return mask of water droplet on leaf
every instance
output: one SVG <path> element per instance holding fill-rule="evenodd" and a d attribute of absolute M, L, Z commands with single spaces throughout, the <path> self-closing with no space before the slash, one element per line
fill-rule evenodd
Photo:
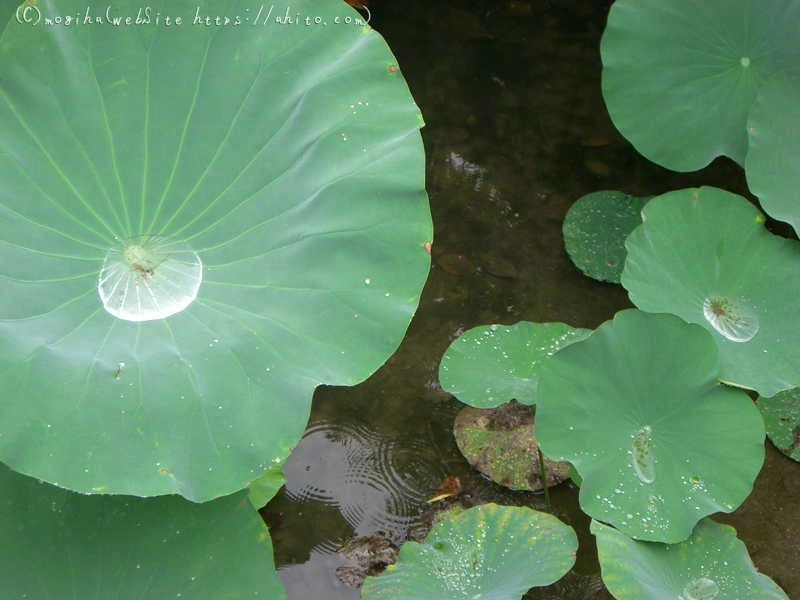
<path fill-rule="evenodd" d="M 655 462 L 653 454 L 652 428 L 648 425 L 644 425 L 633 437 L 632 452 L 633 466 L 637 476 L 643 483 L 649 484 L 654 482 L 656 477 L 655 470 Z"/>
<path fill-rule="evenodd" d="M 716 331 L 729 340 L 736 342 L 746 342 L 750 340 L 759 332 L 759 321 L 757 315 L 742 301 L 720 296 L 707 297 L 703 304 L 703 312 L 706 319 Z"/>
<path fill-rule="evenodd" d="M 712 600 L 717 597 L 720 591 L 719 587 L 715 581 L 701 576 L 700 578 L 693 580 L 687 584 L 683 591 L 683 600 Z"/>
<path fill-rule="evenodd" d="M 184 310 L 196 298 L 202 279 L 202 264 L 200 258 L 188 245 L 152 236 L 146 236 L 127 241 L 110 249 L 107 253 L 98 280 L 98 293 L 105 309 L 114 316 L 123 320 L 139 322 L 165 318 Z"/>

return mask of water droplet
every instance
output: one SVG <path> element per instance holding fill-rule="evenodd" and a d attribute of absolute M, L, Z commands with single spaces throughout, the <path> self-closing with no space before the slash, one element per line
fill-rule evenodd
<path fill-rule="evenodd" d="M 653 455 L 652 429 L 649 425 L 645 425 L 639 431 L 634 434 L 632 448 L 633 466 L 637 476 L 643 483 L 649 484 L 654 482 L 656 477 L 655 470 L 655 461 Z"/>
<path fill-rule="evenodd" d="M 700 577 L 689 582 L 683 590 L 683 596 L 684 600 L 712 600 L 717 597 L 720 591 L 719 587 L 715 581 L 704 577 Z"/>
<path fill-rule="evenodd" d="M 198 255 L 186 244 L 152 236 L 145 236 L 126 241 L 108 250 L 98 280 L 98 293 L 105 309 L 114 316 L 124 320 L 139 322 L 165 318 L 183 310 L 196 298 L 202 279 L 202 264 Z"/>
<path fill-rule="evenodd" d="M 750 58 L 745 56 L 746 57 L 741 57 L 740 62 L 741 66 L 747 68 L 745 67 L 749 67 L 751 62 Z"/>
<path fill-rule="evenodd" d="M 750 340 L 759 332 L 759 321 L 757 315 L 742 301 L 719 296 L 705 298 L 703 305 L 703 312 L 706 319 L 716 331 L 729 340 L 736 342 L 746 342 Z"/>

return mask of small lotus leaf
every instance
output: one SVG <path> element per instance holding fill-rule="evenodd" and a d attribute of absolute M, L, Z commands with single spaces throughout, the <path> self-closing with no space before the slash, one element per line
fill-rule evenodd
<path fill-rule="evenodd" d="M 749 138 L 749 147 L 745 164 L 747 179 L 750 189 L 759 199 L 763 208 L 772 217 L 790 223 L 796 232 L 800 232 L 800 176 L 797 169 L 800 164 L 800 77 L 783 73 L 772 78 L 761 88 L 748 117 L 747 129 Z"/>
<path fill-rule="evenodd" d="M 700 169 L 720 154 L 728 156 L 743 165 L 747 148 L 746 119 L 759 87 L 773 73 L 795 66 L 800 58 L 800 46 L 797 42 L 797 24 L 800 20 L 800 4 L 792 0 L 770 0 L 766 2 L 732 2 L 728 0 L 617 0 L 612 7 L 601 43 L 603 95 L 611 117 L 619 131 L 647 158 L 667 168 L 679 171 Z"/>
<path fill-rule="evenodd" d="M 0 504 L 0 528 L 5 548 L 0 556 L 0 597 L 35 600 L 95 598 L 129 600 L 148 598 L 206 600 L 253 598 L 280 600 L 286 595 L 273 565 L 273 552 L 268 529 L 242 492 L 202 504 L 195 504 L 174 496 L 146 499 L 125 496 L 79 495 L 16 473 L 0 463 L 0 487 L 3 491 L 3 500 Z"/>
<path fill-rule="evenodd" d="M 733 385 L 756 390 L 766 397 L 800 384 L 800 305 L 795 301 L 794 290 L 800 289 L 800 243 L 773 235 L 765 230 L 763 214 L 740 196 L 711 187 L 670 192 L 651 200 L 643 210 L 644 223 L 631 234 L 626 242 L 628 256 L 621 281 L 636 306 L 648 312 L 668 312 L 704 327 L 712 334 L 720 350 L 722 380 Z"/>
<path fill-rule="evenodd" d="M 765 422 L 766 432 L 773 444 L 782 452 L 796 461 L 800 461 L 800 388 L 785 391 L 768 398 L 760 397 L 757 403 Z"/>
<path fill-rule="evenodd" d="M 707 518 L 700 521 L 688 540 L 676 545 L 634 541 L 613 528 L 596 521 L 591 522 L 591 531 L 596 537 L 603 581 L 616 600 L 766 600 L 788 600 L 787 596 L 769 577 L 758 572 L 751 561 L 744 543 L 737 538 L 735 529 Z"/>
<path fill-rule="evenodd" d="M 585 329 L 575 328 L 562 323 L 536 323 L 523 321 L 511 326 L 495 325 L 475 327 L 465 332 L 450 345 L 440 364 L 439 376 L 442 387 L 463 402 L 478 408 L 492 408 L 514 399 L 522 403 L 532 405 L 536 403 L 538 378 L 542 363 L 561 348 L 586 337 L 592 331 Z"/>
<path fill-rule="evenodd" d="M 433 237 L 424 183 L 424 154 L 419 130 L 423 120 L 384 40 L 341 0 L 297 0 L 289 15 L 312 15 L 329 24 L 299 27 L 275 22 L 289 10 L 247 2 L 170 0 L 167 11 L 150 8 L 148 25 L 35 26 L 12 19 L 0 31 L 0 413 L 0 458 L 17 470 L 77 491 L 147 495 L 178 493 L 199 502 L 246 487 L 299 439 L 308 418 L 313 389 L 320 384 L 350 385 L 365 379 L 396 350 L 415 310 L 431 261 L 422 244 Z M 84 15 L 107 19 L 107 11 L 81 0 L 38 0 L 30 10 L 44 18 Z M 122 0 L 107 9 L 111 17 L 146 17 L 141 2 Z M 165 26 L 164 17 L 182 18 L 182 25 Z M 232 19 L 229 25 L 214 25 L 215 17 Z M 193 24 L 209 16 L 211 26 Z"/>
<path fill-rule="evenodd" d="M 628 536 L 639 539 L 674 543 L 687 539 L 698 520 L 716 511 L 731 512 L 747 497 L 763 461 L 765 436 L 761 416 L 745 392 L 718 384 L 719 362 L 717 348 L 709 332 L 669 314 L 655 315 L 627 309 L 600 326 L 589 338 L 563 349 L 551 359 L 541 374 L 536 418 L 538 438 L 543 452 L 552 459 L 570 461 L 582 478 L 579 498 L 582 509 L 594 518 L 613 524 Z"/>
<path fill-rule="evenodd" d="M 573 529 L 551 515 L 525 507 L 514 507 L 486 504 L 465 510 L 456 508 L 442 515 L 422 544 L 410 541 L 402 545 L 396 564 L 388 566 L 382 575 L 367 578 L 362 589 L 362 600 L 518 600 L 532 587 L 549 585 L 562 577 L 573 565 L 577 548 L 577 537 Z"/>
<path fill-rule="evenodd" d="M 626 254 L 624 243 L 631 231 L 641 223 L 641 209 L 649 198 L 637 198 L 619 191 L 599 191 L 584 195 L 572 204 L 565 217 L 563 225 L 563 236 L 566 250 L 575 266 L 587 275 L 600 281 L 619 283 L 625 260 Z"/>

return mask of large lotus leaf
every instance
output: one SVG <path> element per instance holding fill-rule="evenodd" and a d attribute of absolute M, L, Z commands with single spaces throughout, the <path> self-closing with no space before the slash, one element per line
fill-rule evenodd
<path fill-rule="evenodd" d="M 389 566 L 383 574 L 365 579 L 361 597 L 365 600 L 518 600 L 532 587 L 549 585 L 562 577 L 573 565 L 577 548 L 577 537 L 573 529 L 551 515 L 525 507 L 514 507 L 486 504 L 466 510 L 455 509 L 441 516 L 423 543 L 410 541 L 403 544 L 396 563 Z"/>
<path fill-rule="evenodd" d="M 596 539 L 603 581 L 616 600 L 745 600 L 788 600 L 787 595 L 768 577 L 758 572 L 751 561 L 745 546 L 736 536 L 736 531 L 730 526 L 719 524 L 710 519 L 703 519 L 697 526 L 688 540 L 676 545 L 634 541 L 613 528 L 593 520 L 590 528 Z"/>
<path fill-rule="evenodd" d="M 626 243 L 628 256 L 621 280 L 635 305 L 644 311 L 673 313 L 692 323 L 700 324 L 712 333 L 719 348 L 722 362 L 721 379 L 727 383 L 755 390 L 767 397 L 800 384 L 800 306 L 795 300 L 794 291 L 800 288 L 800 243 L 770 234 L 764 227 L 764 216 L 742 197 L 714 188 L 704 187 L 671 192 L 650 201 L 643 211 L 644 223 L 631 234 Z"/>
<path fill-rule="evenodd" d="M 641 222 L 641 209 L 650 197 L 637 198 L 619 191 L 599 191 L 582 196 L 571 205 L 565 217 L 563 225 L 563 236 L 566 250 L 575 266 L 587 275 L 600 281 L 619 283 L 625 260 L 626 254 L 624 243 L 627 237 Z"/>
<path fill-rule="evenodd" d="M 758 410 L 744 392 L 718 384 L 719 360 L 713 337 L 706 331 L 669 314 L 655 315 L 627 309 L 601 325 L 588 339 L 558 351 L 541 374 L 536 418 L 537 432 L 542 451 L 552 459 L 572 462 L 582 479 L 579 498 L 582 509 L 594 518 L 612 524 L 628 536 L 639 539 L 674 543 L 687 539 L 698 520 L 716 511 L 731 512 L 747 497 L 764 458 L 764 426 Z"/>
<path fill-rule="evenodd" d="M 746 123 L 748 112 L 760 86 L 773 73 L 792 67 L 800 60 L 800 46 L 797 42 L 796 24 L 800 21 L 800 4 L 793 0 L 767 0 L 760 2 L 732 2 L 728 0 L 617 0 L 612 7 L 601 43 L 603 95 L 612 120 L 621 133 L 647 158 L 665 167 L 679 171 L 700 169 L 721 154 L 743 165 L 747 149 Z"/>
<path fill-rule="evenodd" d="M 561 348 L 586 337 L 592 331 L 585 329 L 575 328 L 562 323 L 537 323 L 521 321 L 512 326 L 492 325 L 472 328 L 453 341 L 443 357 L 439 369 L 439 377 L 442 387 L 463 402 L 478 408 L 493 408 L 514 399 L 522 403 L 532 405 L 536 403 L 538 378 L 542 363 Z"/>
<path fill-rule="evenodd" d="M 745 165 L 748 184 L 752 192 L 759 198 L 764 209 L 773 217 L 792 224 L 796 232 L 800 232 L 800 177 L 797 172 L 800 161 L 800 80 L 796 75 L 780 74 L 774 77 L 761 88 L 749 115 L 747 129 L 749 137 L 749 146 Z"/>
<path fill-rule="evenodd" d="M 757 405 L 761 412 L 764 420 L 767 434 L 774 445 L 783 453 L 796 461 L 800 461 L 800 388 L 785 391 L 768 398 L 762 397 L 757 400 Z"/>
<path fill-rule="evenodd" d="M 287 6 L 265 7 L 257 24 L 258 3 L 178 0 L 152 6 L 149 25 L 33 26 L 10 21 L 0 37 L 0 378 L 0 457 L 15 469 L 75 490 L 150 495 L 176 492 L 199 501 L 242 488 L 265 471 L 303 433 L 314 388 L 321 383 L 348 385 L 365 379 L 396 349 L 414 312 L 430 261 L 423 245 L 432 235 L 424 177 L 421 117 L 383 39 L 366 25 L 354 26 L 355 11 L 339 0 L 302 0 L 291 4 L 290 15 L 318 17 L 328 25 L 281 25 Z M 83 0 L 40 1 L 31 7 L 46 17 L 86 14 Z M 116 16 L 135 18 L 141 5 L 127 0 L 108 9 Z M 191 24 L 195 17 L 211 16 L 211 26 Z M 231 18 L 229 25 L 213 25 L 215 16 Z"/>
<path fill-rule="evenodd" d="M 72 493 L 18 474 L 0 464 L 0 484 L 4 497 L 0 505 L 0 529 L 4 543 L 0 563 L 0 597 L 35 600 L 75 598 L 114 598 L 120 600 L 181 598 L 196 600 L 230 600 L 255 597 L 278 600 L 286 596 L 274 568 L 272 545 L 265 525 L 248 501 L 244 492 L 198 505 L 175 496 L 149 499 L 102 495 L 86 496 Z"/>

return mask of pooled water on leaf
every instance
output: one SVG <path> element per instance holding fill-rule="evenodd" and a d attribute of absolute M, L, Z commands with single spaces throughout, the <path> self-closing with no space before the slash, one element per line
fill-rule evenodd
<path fill-rule="evenodd" d="M 717 597 L 720 591 L 719 587 L 715 581 L 704 577 L 700 577 L 689 582 L 683 590 L 682 600 L 712 600 Z"/>
<path fill-rule="evenodd" d="M 632 452 L 632 456 L 633 466 L 637 476 L 643 483 L 649 484 L 654 482 L 656 477 L 655 470 L 655 462 L 652 451 L 653 442 L 652 439 L 652 429 L 649 425 L 645 425 L 633 435 Z"/>
<path fill-rule="evenodd" d="M 184 310 L 196 298 L 202 279 L 202 264 L 200 258 L 188 245 L 152 236 L 147 236 L 126 241 L 108 250 L 98 281 L 98 293 L 105 309 L 115 317 L 125 320 L 138 322 L 165 318 Z"/>
<path fill-rule="evenodd" d="M 729 340 L 736 342 L 746 342 L 750 340 L 758 333 L 759 327 L 758 315 L 742 301 L 719 296 L 705 298 L 703 305 L 704 316 L 714 329 Z"/>

